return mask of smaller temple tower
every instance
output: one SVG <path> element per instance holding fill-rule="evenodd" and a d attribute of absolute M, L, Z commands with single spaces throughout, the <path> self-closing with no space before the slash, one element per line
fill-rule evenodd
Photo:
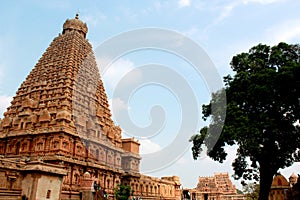
<path fill-rule="evenodd" d="M 211 199 L 218 200 L 244 200 L 247 198 L 243 195 L 237 194 L 237 191 L 235 186 L 231 181 L 228 173 L 214 173 L 214 176 L 211 176 L 199 177 L 198 182 L 197 188 L 188 191 L 186 190 L 184 191 L 184 195 L 186 196 L 190 195 L 192 200 L 207 200 Z"/>
<path fill-rule="evenodd" d="M 297 183 L 298 177 L 294 172 L 289 178 L 290 187 L 292 187 Z"/>

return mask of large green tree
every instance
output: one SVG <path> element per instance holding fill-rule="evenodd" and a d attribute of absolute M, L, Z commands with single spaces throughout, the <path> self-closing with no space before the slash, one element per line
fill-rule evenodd
<path fill-rule="evenodd" d="M 121 184 L 116 187 L 118 188 L 115 188 L 114 193 L 117 200 L 128 200 L 131 195 L 132 191 L 130 186 L 128 185 Z"/>
<path fill-rule="evenodd" d="M 234 74 L 224 77 L 225 88 L 213 94 L 210 103 L 202 106 L 202 111 L 204 120 L 210 119 L 210 123 L 207 127 L 203 127 L 198 134 L 194 135 L 190 140 L 193 144 L 192 150 L 194 159 L 198 158 L 204 145 L 209 148 L 208 155 L 216 161 L 223 162 L 227 155 L 224 148 L 227 145 L 236 145 L 238 146 L 236 159 L 232 163 L 235 173 L 233 178 L 248 180 L 259 180 L 260 187 L 259 200 L 267 200 L 270 188 L 274 174 L 281 168 L 291 166 L 294 162 L 299 161 L 300 153 L 299 114 L 300 116 L 300 46 L 283 43 L 277 45 L 272 47 L 260 44 L 250 49 L 249 52 L 239 54 L 233 57 L 231 64 Z M 218 108 L 225 96 L 226 92 L 226 119 L 222 115 L 223 108 Z M 219 130 L 223 126 L 220 137 L 213 129 Z M 219 137 L 216 143 L 212 142 Z"/>

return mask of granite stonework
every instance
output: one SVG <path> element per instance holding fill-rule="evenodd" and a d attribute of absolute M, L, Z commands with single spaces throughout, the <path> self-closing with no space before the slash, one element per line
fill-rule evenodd
<path fill-rule="evenodd" d="M 4 196 L 13 199 L 27 198 L 31 200 L 50 199 L 61 199 L 65 200 L 76 199 L 84 199 L 87 191 L 93 192 L 93 186 L 88 189 L 84 185 L 84 174 L 89 173 L 91 181 L 105 189 L 109 197 L 113 195 L 113 190 L 120 183 L 129 184 L 134 190 L 134 196 L 139 196 L 145 199 L 180 199 L 180 182 L 178 177 L 166 177 L 160 179 L 142 175 L 139 168 L 141 158 L 139 154 L 139 142 L 132 138 L 126 139 L 121 139 L 121 128 L 115 125 L 112 120 L 107 98 L 92 48 L 86 37 L 88 29 L 86 24 L 81 21 L 76 14 L 75 19 L 69 19 L 64 23 L 62 33 L 55 38 L 20 87 L 0 122 L 0 163 L 0 200 Z"/>

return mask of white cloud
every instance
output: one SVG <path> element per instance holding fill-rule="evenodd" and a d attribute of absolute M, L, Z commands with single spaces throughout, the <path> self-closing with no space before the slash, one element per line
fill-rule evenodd
<path fill-rule="evenodd" d="M 106 16 L 101 12 L 99 10 L 98 12 L 90 14 L 85 14 L 81 16 L 83 17 L 79 16 L 83 22 L 87 23 L 90 26 L 94 26 L 94 27 L 98 25 L 101 21 L 103 21 L 108 17 Z"/>
<path fill-rule="evenodd" d="M 154 2 L 153 6 L 156 11 L 159 11 L 162 7 L 162 5 L 160 1 L 155 1 L 157 2 Z"/>
<path fill-rule="evenodd" d="M 236 1 L 230 1 L 227 5 L 221 6 L 221 10 L 220 14 L 216 20 L 215 19 L 215 23 L 221 22 L 222 21 L 228 17 L 232 15 L 231 14 L 234 9 L 242 4 L 245 4 L 256 3 L 264 5 L 276 3 L 283 2 L 287 0 L 244 0 L 242 1 L 238 0 Z M 215 7 L 218 8 L 218 5 Z"/>
<path fill-rule="evenodd" d="M 126 6 L 120 6 L 118 9 L 119 15 L 120 13 L 120 17 L 123 21 L 124 20 L 128 22 L 137 22 L 139 20 L 139 16 L 140 12 L 135 9 L 134 10 L 130 7 Z"/>
<path fill-rule="evenodd" d="M 289 43 L 295 41 L 299 41 L 300 37 L 300 27 L 296 25 L 300 23 L 300 19 L 293 19 L 295 20 L 291 20 L 285 21 L 270 28 L 266 30 L 266 38 L 271 42 L 276 44 L 280 42 L 285 42 Z"/>
<path fill-rule="evenodd" d="M 245 4 L 252 3 L 267 4 L 277 3 L 287 1 L 285 0 L 244 0 L 243 3 Z"/>
<path fill-rule="evenodd" d="M 197 35 L 201 33 L 200 32 L 199 28 L 194 26 L 194 27 L 191 28 L 183 32 L 183 34 L 187 36 L 192 38 Z"/>
<path fill-rule="evenodd" d="M 161 150 L 161 149 L 160 145 L 159 145 L 148 139 L 142 139 L 138 142 L 140 142 L 140 154 L 147 154 L 156 152 L 160 150 Z"/>
<path fill-rule="evenodd" d="M 3 114 L 6 110 L 7 108 L 10 104 L 10 101 L 11 103 L 13 97 L 5 95 L 1 95 L 0 98 L 0 118 L 2 118 Z"/>
<path fill-rule="evenodd" d="M 295 162 L 293 165 L 284 169 L 281 169 L 278 171 L 288 179 L 292 174 L 293 173 L 297 174 L 298 173 L 299 173 L 300 166 L 300 162 Z"/>
<path fill-rule="evenodd" d="M 178 3 L 179 7 L 187 7 L 191 5 L 191 0 L 179 0 Z"/>
<path fill-rule="evenodd" d="M 222 9 L 221 13 L 217 19 L 216 18 L 216 22 L 218 22 L 222 21 L 226 18 L 230 16 L 234 8 L 239 5 L 239 2 L 232 2 L 232 3 L 225 5 Z"/>
<path fill-rule="evenodd" d="M 129 108 L 127 104 L 119 98 L 113 98 L 115 99 L 110 99 L 109 102 L 110 110 L 111 110 L 113 115 L 114 115 L 121 111 L 128 110 Z"/>
<path fill-rule="evenodd" d="M 126 85 L 127 84 L 131 84 L 140 79 L 142 75 L 138 70 L 134 70 L 134 63 L 128 59 L 124 59 L 120 58 L 115 62 L 104 72 L 103 76 L 103 80 L 107 85 L 110 89 L 114 89 L 124 76 L 130 76 L 130 78 L 127 77 Z"/>
<path fill-rule="evenodd" d="M 208 7 L 208 9 L 210 9 L 216 12 L 220 14 L 214 19 L 212 23 L 207 26 L 206 29 L 207 30 L 217 25 L 221 22 L 227 18 L 231 16 L 234 9 L 242 3 L 239 1 L 230 1 L 229 3 L 223 4 L 218 3 L 213 5 L 213 6 L 208 5 L 200 6 L 200 9 L 203 10 L 202 6 L 203 7 L 209 6 Z"/>
<path fill-rule="evenodd" d="M 177 165 L 177 164 L 182 165 L 188 164 L 189 162 L 189 160 L 183 156 L 177 160 L 174 164 Z"/>

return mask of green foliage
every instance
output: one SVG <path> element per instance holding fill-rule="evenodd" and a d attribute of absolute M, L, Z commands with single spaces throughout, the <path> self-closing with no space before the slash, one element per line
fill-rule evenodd
<path fill-rule="evenodd" d="M 132 193 L 131 188 L 129 185 L 125 185 L 121 184 L 116 187 L 118 188 L 115 188 L 114 193 L 117 200 L 128 200 L 131 194 Z"/>
<path fill-rule="evenodd" d="M 284 43 L 280 43 L 276 46 L 271 47 L 260 44 L 250 49 L 248 53 L 242 53 L 232 57 L 231 66 L 235 74 L 224 77 L 225 88 L 212 95 L 212 99 L 208 105 L 203 105 L 203 120 L 211 119 L 210 125 L 201 129 L 199 134 L 193 136 L 190 140 L 193 144 L 192 151 L 195 160 L 203 150 L 203 145 L 209 148 L 208 155 L 215 160 L 221 162 L 225 160 L 227 155 L 223 146 L 236 144 L 238 147 L 237 156 L 232 165 L 235 171 L 234 178 L 248 180 L 260 180 L 260 184 L 261 190 L 260 199 L 267 199 L 268 192 L 271 184 L 273 175 L 277 172 L 279 168 L 284 168 L 290 166 L 295 162 L 300 160 L 300 129 L 299 125 L 300 113 L 300 45 L 289 45 Z M 221 98 L 223 92 L 226 92 L 226 118 L 224 122 L 219 112 L 223 108 L 212 110 L 213 106 L 218 107 L 218 102 L 225 100 Z M 216 144 L 212 146 L 210 141 L 216 136 L 212 130 L 220 126 L 224 123 L 221 135 Z M 246 160 L 249 159 L 250 163 Z"/>
<path fill-rule="evenodd" d="M 247 198 L 247 200 L 257 200 L 259 196 L 259 184 L 254 183 L 250 183 L 248 184 L 243 187 L 243 191 Z"/>
<path fill-rule="evenodd" d="M 243 191 L 242 191 L 238 189 L 236 189 L 238 195 L 239 194 L 244 194 Z"/>

